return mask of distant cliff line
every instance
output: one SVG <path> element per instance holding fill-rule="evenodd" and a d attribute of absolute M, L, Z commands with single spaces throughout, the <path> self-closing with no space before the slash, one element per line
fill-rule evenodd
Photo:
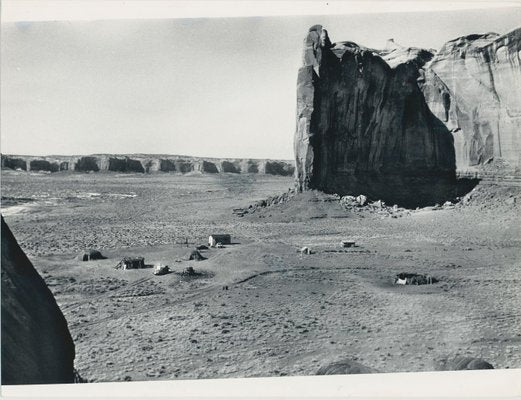
<path fill-rule="evenodd" d="M 175 155 L 119 154 L 102 154 L 67 156 L 48 156 L 10 155 L 2 154 L 1 159 L 1 169 L 7 169 L 27 171 L 40 171 L 53 173 L 62 171 L 85 172 L 153 173 L 160 172 L 187 174 L 192 172 L 209 173 L 266 174 L 284 176 L 292 176 L 295 170 L 293 161 L 285 160 L 255 159 L 219 158 L 196 157 Z"/>

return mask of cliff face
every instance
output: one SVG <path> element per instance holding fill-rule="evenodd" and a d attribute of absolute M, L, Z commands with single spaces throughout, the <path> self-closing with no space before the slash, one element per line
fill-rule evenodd
<path fill-rule="evenodd" d="M 311 188 L 342 194 L 365 194 L 399 204 L 412 205 L 416 202 L 435 202 L 445 198 L 455 175 L 455 158 L 452 136 L 447 128 L 430 110 L 417 83 L 420 68 L 432 57 L 432 53 L 419 49 L 403 48 L 396 46 L 381 52 L 361 47 L 351 42 L 342 42 L 331 45 L 326 31 L 320 26 L 313 26 L 305 39 L 303 65 L 298 74 L 297 97 L 297 124 L 295 138 L 296 176 L 299 189 L 304 190 Z"/>
<path fill-rule="evenodd" d="M 74 382 L 73 367 L 75 348 L 65 320 L 52 294 L 16 241 L 2 216 L 1 224 L 1 350 L 2 384 L 33 384 L 70 383 Z"/>
<path fill-rule="evenodd" d="M 279 160 L 231 159 L 223 159 L 174 156 L 165 155 L 163 156 L 137 155 L 126 156 L 122 155 L 110 155 L 103 154 L 87 156 L 48 156 L 44 157 L 28 156 L 18 156 L 2 155 L 2 168 L 15 169 L 27 171 L 35 171 L 56 172 L 60 171 L 95 172 L 145 173 L 166 172 L 183 174 L 192 172 L 209 173 L 231 173 L 266 174 L 288 176 L 293 175 L 295 169 L 292 162 Z"/>
<path fill-rule="evenodd" d="M 493 33 L 478 35 L 470 35 L 450 41 L 443 46 L 430 63 L 425 66 L 423 79 L 419 82 L 428 104 L 432 111 L 452 132 L 454 137 L 457 167 L 458 171 L 465 171 L 483 164 L 492 158 L 502 158 L 511 170 L 519 170 L 521 166 L 521 76 L 520 54 L 521 50 L 521 28 L 501 36 Z"/>

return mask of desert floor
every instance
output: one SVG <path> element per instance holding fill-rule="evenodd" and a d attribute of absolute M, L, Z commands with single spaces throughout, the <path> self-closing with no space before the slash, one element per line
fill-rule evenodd
<path fill-rule="evenodd" d="M 282 192 L 293 186 L 292 178 L 256 175 L 210 175 L 48 174 L 2 171 L 2 213 L 20 244 L 51 289 L 68 322 L 76 347 L 76 366 L 81 376 L 91 381 L 105 381 L 311 375 L 322 365 L 346 357 L 382 372 L 433 371 L 455 355 L 481 357 L 498 368 L 521 368 L 521 188 L 479 184 L 468 204 L 440 209 L 428 208 L 395 213 L 369 211 L 347 212 L 329 196 L 312 192 L 239 218 L 232 210 Z M 163 262 L 175 273 L 154 277 L 151 268 L 122 271 L 113 268 L 125 255 L 143 255 L 147 264 Z M 206 243 L 210 233 L 230 233 L 234 243 L 224 248 L 201 251 L 207 261 L 186 261 L 193 246 Z M 438 284 L 417 286 L 393 285 L 395 274 L 402 272 L 428 273 L 440 280 Z M 74 258 L 84 248 L 97 248 L 109 259 L 86 262 Z M 356 241 L 357 247 L 342 249 L 339 242 L 347 238 Z M 180 273 L 190 265 L 200 274 L 193 278 Z M 305 245 L 317 253 L 303 256 L 296 251 Z"/>

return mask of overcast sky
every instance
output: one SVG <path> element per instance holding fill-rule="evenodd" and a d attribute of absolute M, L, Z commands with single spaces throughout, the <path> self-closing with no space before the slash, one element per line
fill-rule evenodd
<path fill-rule="evenodd" d="M 319 16 L 135 20 L 2 22 L 1 76 L 1 152 L 7 154 L 163 153 L 214 157 L 293 158 L 296 98 L 296 78 L 301 59 L 302 42 L 310 25 L 320 23 L 328 29 L 332 41 L 349 40 L 371 47 L 382 48 L 389 37 L 404 45 L 438 48 L 446 41 L 462 35 L 492 31 L 505 33 L 521 24 L 521 8 L 418 13 L 361 14 L 338 16 Z"/>

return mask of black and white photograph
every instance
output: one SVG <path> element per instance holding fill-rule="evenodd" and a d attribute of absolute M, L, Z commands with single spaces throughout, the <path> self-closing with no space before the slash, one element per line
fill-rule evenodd
<path fill-rule="evenodd" d="M 449 373 L 449 377 L 480 370 L 478 382 L 488 381 L 498 370 L 521 375 L 521 3 L 509 2 L 259 2 L 27 1 L 3 0 L 1 4 L 1 390 L 19 385 L 77 384 L 75 388 L 100 383 L 131 384 L 137 382 L 231 380 L 235 378 L 272 378 L 276 383 L 298 377 L 328 379 L 408 373 Z"/>

